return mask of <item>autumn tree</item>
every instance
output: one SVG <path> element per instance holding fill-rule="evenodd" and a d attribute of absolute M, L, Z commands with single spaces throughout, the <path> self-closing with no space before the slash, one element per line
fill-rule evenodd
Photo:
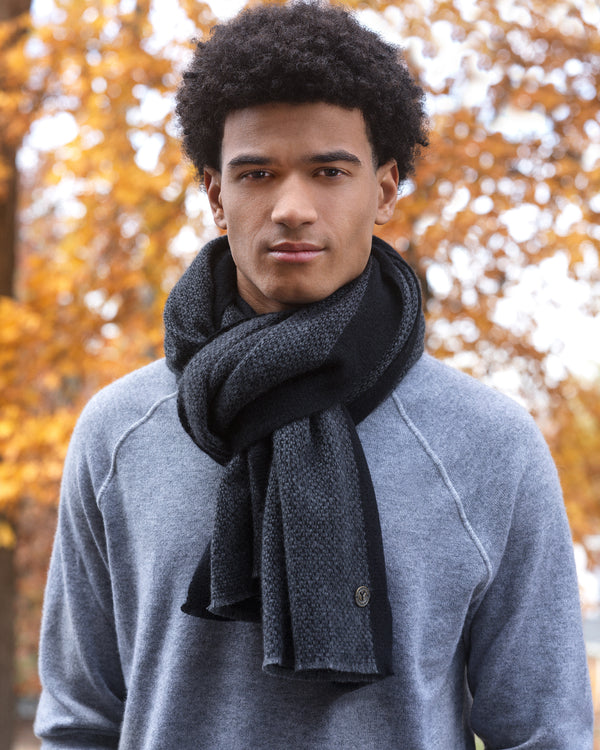
<path fill-rule="evenodd" d="M 14 293 L 14 278 L 16 247 L 17 203 L 17 186 L 16 153 L 29 124 L 26 114 L 27 106 L 21 91 L 26 78 L 26 71 L 22 62 L 25 39 L 30 28 L 29 9 L 29 0 L 6 0 L 0 4 L 0 58 L 4 63 L 0 72 L 0 183 L 0 294 L 11 298 Z M 7 750 L 11 747 L 14 731 L 13 711 L 14 705 L 12 682 L 14 678 L 13 658 L 14 648 L 15 572 L 14 555 L 15 537 L 12 519 L 5 513 L 0 501 L 0 674 L 4 676 L 0 681 L 0 750 Z M 6 460 L 0 451 L 0 461 Z"/>
<path fill-rule="evenodd" d="M 382 232 L 419 271 L 427 302 L 429 351 L 520 397 L 534 413 L 552 438 L 556 438 L 555 411 L 568 435 L 589 425 L 592 403 L 600 398 L 599 387 L 582 390 L 578 414 L 563 411 L 560 405 L 572 401 L 572 392 L 579 387 L 569 371 L 570 360 L 560 358 L 561 340 L 539 343 L 539 309 L 535 296 L 526 308 L 514 306 L 524 277 L 551 261 L 564 260 L 564 274 L 579 286 L 582 314 L 597 315 L 600 296 L 599 252 L 600 244 L 600 107 L 597 93 L 600 89 L 600 9 L 594 4 L 568 1 L 549 4 L 537 1 L 502 3 L 486 0 L 469 4 L 440 1 L 429 2 L 426 13 L 418 2 L 357 4 L 378 9 L 377 26 L 405 45 L 409 61 L 427 91 L 432 117 L 431 147 L 418 168 L 410 193 L 400 202 L 393 221 Z M 575 537 L 580 538 L 599 526 L 600 494 L 591 477 L 600 467 L 600 454 L 594 453 L 584 472 L 581 462 L 571 461 L 562 473 L 573 470 L 588 491 L 565 495 Z M 532 292 L 542 302 L 545 292 L 541 284 Z"/>
<path fill-rule="evenodd" d="M 17 296 L 1 299 L 0 374 L 4 404 L 0 420 L 0 508 L 13 519 L 18 534 L 20 690 L 36 692 L 34 664 L 43 578 L 53 530 L 59 479 L 70 432 L 84 401 L 106 382 L 162 354 L 161 314 L 165 296 L 205 236 L 202 196 L 182 158 L 172 120 L 172 98 L 190 37 L 205 34 L 214 20 L 208 6 L 189 0 L 169 3 L 168 16 L 158 14 L 161 4 L 149 0 L 91 1 L 58 0 L 48 18 L 38 20 L 22 56 L 28 79 L 22 95 L 39 97 L 34 116 L 41 125 L 59 121 L 73 131 L 64 144 L 46 154 L 23 150 L 22 188 Z M 503 385 L 516 372 L 514 391 L 550 430 L 557 404 L 563 404 L 560 421 L 578 435 L 599 425 L 586 417 L 598 394 L 590 388 L 577 409 L 564 411 L 564 395 L 579 388 L 552 347 L 537 342 L 535 308 L 515 314 L 512 302 L 526 270 L 563 255 L 567 272 L 593 300 L 598 287 L 600 152 L 598 12 L 592 6 L 570 0 L 548 3 L 442 2 L 351 3 L 365 20 L 404 45 L 409 63 L 427 91 L 432 123 L 431 144 L 383 234 L 418 270 L 425 294 L 430 350 L 481 377 Z M 593 465 L 582 466 L 556 441 L 558 464 L 584 484 L 585 513 L 577 513 L 567 494 L 574 530 L 582 536 L 600 516 Z"/>
<path fill-rule="evenodd" d="M 553 418 L 545 424 L 545 433 L 553 453 L 561 479 L 564 494 L 567 501 L 571 525 L 580 538 L 599 534 L 600 528 L 598 506 L 600 495 L 600 396 L 598 386 L 587 386 L 570 377 L 561 383 L 551 413 Z M 596 544 L 590 552 L 595 565 L 600 564 L 599 551 Z"/>
<path fill-rule="evenodd" d="M 21 175 L 20 246 L 15 298 L 0 297 L 0 365 L 2 408 L 0 415 L 0 508 L 16 533 L 19 578 L 17 663 L 20 692 L 35 694 L 38 690 L 35 661 L 43 585 L 53 530 L 60 477 L 69 437 L 82 405 L 95 390 L 123 373 L 160 355 L 162 347 L 161 312 L 168 289 L 184 268 L 186 248 L 176 241 L 194 207 L 187 191 L 192 178 L 169 125 L 172 93 L 176 85 L 175 65 L 152 23 L 151 3 L 141 1 L 134 3 L 86 3 L 58 2 L 28 35 L 14 65 L 21 75 L 21 97 L 9 115 L 17 119 L 24 108 L 24 132 L 29 125 L 29 113 L 23 103 L 37 99 L 36 122 L 46 129 L 60 113 L 76 131 L 74 139 L 51 154 L 40 153 L 36 164 L 24 165 Z M 202 4 L 194 6 L 195 24 L 187 24 L 181 55 L 193 33 L 201 33 L 214 18 Z M 0 674 L 7 689 L 7 671 Z"/>

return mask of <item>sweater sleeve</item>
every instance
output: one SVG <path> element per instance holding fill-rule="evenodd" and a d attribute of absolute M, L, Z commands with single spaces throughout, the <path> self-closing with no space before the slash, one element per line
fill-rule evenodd
<path fill-rule="evenodd" d="M 556 470 L 546 444 L 538 433 L 531 450 L 514 499 L 512 518 L 503 553 L 496 567 L 495 574 L 472 619 L 467 640 L 468 651 L 467 676 L 472 697 L 471 724 L 473 730 L 490 749 L 549 750 L 591 750 L 593 715 L 571 538 Z"/>
<path fill-rule="evenodd" d="M 85 426 L 90 420 L 82 419 L 75 431 L 68 453 L 63 476 L 58 524 L 50 566 L 45 596 L 40 647 L 40 672 L 42 691 L 35 724 L 35 732 L 43 741 L 42 747 L 46 750 L 62 748 L 93 748 L 99 750 L 118 746 L 125 691 L 114 621 L 110 574 L 102 515 L 97 504 L 97 491 L 90 466 L 98 472 L 102 451 L 91 430 Z"/>

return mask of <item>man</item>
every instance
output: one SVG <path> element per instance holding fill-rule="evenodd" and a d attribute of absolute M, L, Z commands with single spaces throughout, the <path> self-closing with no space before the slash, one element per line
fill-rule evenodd
<path fill-rule="evenodd" d="M 591 708 L 571 543 L 555 469 L 535 424 L 516 404 L 423 354 L 423 322 L 417 277 L 391 248 L 370 234 L 392 216 L 399 182 L 412 170 L 415 154 L 427 141 L 421 92 L 394 50 L 340 9 L 314 4 L 259 7 L 217 28 L 208 42 L 199 44 L 177 98 L 186 151 L 203 179 L 216 224 L 228 234 L 208 244 L 172 291 L 165 310 L 166 359 L 132 374 L 96 395 L 81 417 L 67 458 L 59 522 L 46 595 L 40 660 L 43 691 L 35 727 L 46 748 L 319 748 L 437 750 L 473 749 L 475 733 L 491 748 L 591 749 Z"/>

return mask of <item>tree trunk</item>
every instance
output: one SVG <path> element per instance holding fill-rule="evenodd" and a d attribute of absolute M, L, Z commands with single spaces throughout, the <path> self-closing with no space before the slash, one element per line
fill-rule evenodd
<path fill-rule="evenodd" d="M 10 527 L 0 519 L 0 750 L 10 750 L 14 739 L 15 719 L 14 672 L 14 657 L 15 649 L 14 626 L 15 583 L 14 560 L 14 545 L 10 538 L 11 534 Z M 8 535 L 8 539 L 1 538 Z M 4 528 L 5 534 L 1 534 Z"/>
<path fill-rule="evenodd" d="M 17 193 L 17 176 L 15 160 L 16 155 L 14 150 L 5 147 L 0 148 L 0 158 L 3 164 L 10 168 L 13 174 L 5 181 L 4 189 L 0 195 L 0 295 L 9 296 L 14 296 L 15 251 L 16 245 L 16 215 Z"/>
<path fill-rule="evenodd" d="M 27 12 L 30 8 L 30 0 L 0 0 L 0 21 L 8 20 L 12 19 L 21 14 Z"/>
<path fill-rule="evenodd" d="M 15 634 L 14 629 L 16 583 L 15 578 L 15 560 L 13 528 L 7 520 L 0 517 L 0 750 L 11 750 L 15 731 L 15 704 L 14 681 Z M 18 144 L 0 142 L 0 159 L 10 172 L 4 183 L 0 192 L 0 295 L 14 296 L 14 281 L 16 248 L 17 198 L 18 175 L 16 169 L 16 152 Z M 30 0 L 0 0 L 0 22 L 8 21 L 28 11 L 30 7 Z"/>
<path fill-rule="evenodd" d="M 14 738 L 15 720 L 14 670 L 15 637 L 14 630 L 15 577 L 14 541 L 11 527 L 0 518 L 0 750 L 10 750 Z"/>
<path fill-rule="evenodd" d="M 13 530 L 9 522 L 0 516 L 0 750 L 11 750 L 15 731 L 14 659 L 15 649 L 14 617 L 15 613 L 15 593 L 16 589 Z M 8 188 L 0 202 L 0 295 L 14 296 L 14 271 L 15 267 L 17 175 L 15 169 L 8 182 Z M 0 148 L 1 157 L 6 165 L 7 148 Z M 15 164 L 15 151 L 11 155 L 13 168 Z"/>
<path fill-rule="evenodd" d="M 15 570 L 13 532 L 9 522 L 0 517 L 0 750 L 11 750 L 15 731 L 14 663 L 15 645 L 14 623 L 15 605 Z M 0 295 L 13 296 L 14 290 L 16 203 L 16 190 L 17 174 L 13 171 L 4 200 L 0 199 Z M 7 148 L 0 149 L 1 158 L 5 159 Z M 11 156 L 13 167 L 15 154 Z"/>

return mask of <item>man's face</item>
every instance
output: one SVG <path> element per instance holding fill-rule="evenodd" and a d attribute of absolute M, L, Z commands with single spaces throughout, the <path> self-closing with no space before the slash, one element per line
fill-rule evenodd
<path fill-rule="evenodd" d="M 216 224 L 227 231 L 232 255 L 237 268 L 239 294 L 258 313 L 277 311 L 323 299 L 362 273 L 369 258 L 373 223 L 383 224 L 391 218 L 397 195 L 398 174 L 394 160 L 376 169 L 362 113 L 357 109 L 350 110 L 326 103 L 288 104 L 277 103 L 251 107 L 230 113 L 225 121 L 220 171 L 206 167 L 205 184 Z"/>

